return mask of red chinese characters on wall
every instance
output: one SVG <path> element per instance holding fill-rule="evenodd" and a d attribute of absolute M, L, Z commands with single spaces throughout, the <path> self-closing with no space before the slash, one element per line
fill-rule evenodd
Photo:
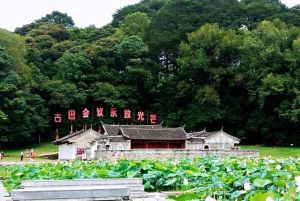
<path fill-rule="evenodd" d="M 96 116 L 99 118 L 104 117 L 103 113 L 104 109 L 102 108 L 96 108 Z"/>
<path fill-rule="evenodd" d="M 117 117 L 117 108 L 110 108 L 110 117 L 114 118 Z"/>
<path fill-rule="evenodd" d="M 90 111 L 86 108 L 82 111 L 82 117 L 85 118 L 89 118 Z"/>
<path fill-rule="evenodd" d="M 68 120 L 73 121 L 77 120 L 76 119 L 76 111 L 74 110 L 68 110 Z"/>
<path fill-rule="evenodd" d="M 108 117 L 113 118 L 123 118 L 124 120 L 131 121 L 145 122 L 146 121 L 152 124 L 156 124 L 158 120 L 156 113 L 152 113 L 148 116 L 149 115 L 145 112 L 141 110 L 137 112 L 134 112 L 133 110 L 126 108 L 125 107 L 122 111 L 123 114 L 118 115 L 118 108 L 114 107 L 110 107 L 112 108 L 108 108 L 108 109 L 110 113 Z M 107 108 L 99 107 L 95 107 L 92 112 L 86 106 L 84 109 L 80 111 L 76 111 L 75 109 L 71 109 L 67 110 L 68 120 L 71 121 L 76 121 L 79 116 L 76 119 L 76 116 L 77 112 L 81 113 L 83 119 L 94 118 L 102 118 L 106 117 L 107 113 L 105 113 L 106 109 Z M 54 122 L 57 123 L 61 123 L 62 121 L 62 113 L 57 112 L 54 116 Z"/>
<path fill-rule="evenodd" d="M 128 119 L 126 120 L 131 119 L 131 110 L 127 109 L 125 109 L 124 112 L 124 119 Z"/>
<path fill-rule="evenodd" d="M 157 115 L 155 114 L 151 114 L 150 116 L 150 120 L 151 124 L 156 124 L 157 122 Z"/>
<path fill-rule="evenodd" d="M 57 123 L 61 123 L 62 121 L 62 115 L 60 113 L 56 113 L 55 115 L 54 113 L 54 122 Z"/>
<path fill-rule="evenodd" d="M 137 120 L 140 121 L 144 121 L 145 119 L 145 117 L 143 116 L 145 116 L 143 111 L 139 111 L 137 114 Z"/>

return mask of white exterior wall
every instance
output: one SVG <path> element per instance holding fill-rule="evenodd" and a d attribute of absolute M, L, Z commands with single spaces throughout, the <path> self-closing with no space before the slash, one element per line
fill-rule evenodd
<path fill-rule="evenodd" d="M 63 160 L 74 160 L 76 157 L 76 145 L 74 144 L 62 144 L 60 145 L 59 146 L 59 154 L 58 159 Z"/>
<path fill-rule="evenodd" d="M 234 144 L 239 144 L 239 141 L 229 136 L 221 131 L 220 132 L 209 137 L 204 140 L 206 142 L 196 141 L 187 141 L 186 144 L 186 149 L 193 150 L 205 149 L 203 148 L 208 145 L 209 149 L 218 150 L 230 149 L 234 147 Z"/>
<path fill-rule="evenodd" d="M 237 143 L 239 142 L 231 138 L 226 135 L 222 134 L 217 134 L 219 135 L 213 136 L 213 137 L 209 139 L 205 139 L 205 142 L 208 143 L 212 143 L 225 144 L 227 143 L 232 144 Z"/>
<path fill-rule="evenodd" d="M 209 145 L 211 149 L 229 149 L 235 146 L 233 145 L 235 144 L 239 144 L 239 141 L 236 140 L 221 132 L 220 133 L 210 138 L 206 139 L 205 140 L 205 144 Z"/>
<path fill-rule="evenodd" d="M 113 150 L 129 150 L 131 149 L 131 145 L 130 140 L 126 140 L 128 141 L 118 142 L 110 142 L 110 146 L 111 144 L 110 149 Z"/>
<path fill-rule="evenodd" d="M 95 143 L 93 143 L 92 146 L 86 146 L 90 143 L 83 143 L 63 144 L 59 145 L 59 154 L 58 159 L 62 160 L 66 160 L 83 159 L 87 159 L 87 152 L 88 148 L 90 152 L 90 157 L 93 158 L 95 157 L 95 152 L 97 149 L 97 142 Z M 84 153 L 81 155 L 77 155 L 77 148 L 84 148 Z"/>
<path fill-rule="evenodd" d="M 91 158 L 94 158 L 95 156 L 95 152 L 97 149 L 98 144 L 99 143 L 96 142 L 92 143 L 91 148 Z"/>
<path fill-rule="evenodd" d="M 87 142 L 77 142 L 75 146 L 75 153 L 76 159 L 84 160 L 88 159 L 87 153 L 88 149 L 90 153 L 89 157 L 91 157 L 92 154 L 91 149 L 91 144 Z M 83 149 L 84 149 L 84 153 L 79 155 L 77 155 L 77 150 L 78 148 Z"/>
<path fill-rule="evenodd" d="M 186 141 L 186 149 L 192 150 L 196 150 L 203 149 L 204 148 L 204 144 L 201 142 L 196 142 Z"/>

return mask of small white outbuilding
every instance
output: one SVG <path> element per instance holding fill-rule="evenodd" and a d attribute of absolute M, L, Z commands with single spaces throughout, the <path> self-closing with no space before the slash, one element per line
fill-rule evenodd
<path fill-rule="evenodd" d="M 89 160 L 94 158 L 96 149 L 97 151 L 97 149 L 98 144 L 96 140 L 100 138 L 101 134 L 97 132 L 92 129 L 87 129 L 89 130 L 82 130 L 74 132 L 55 141 L 53 143 L 59 146 L 59 150 L 58 157 L 59 160 L 71 160 L 78 159 Z"/>
<path fill-rule="evenodd" d="M 187 147 L 189 149 L 205 149 L 222 150 L 226 150 L 239 149 L 239 147 L 235 147 L 235 144 L 239 144 L 241 140 L 238 138 L 229 134 L 222 129 L 218 131 L 208 132 L 206 132 L 206 130 L 190 133 L 188 134 Z"/>

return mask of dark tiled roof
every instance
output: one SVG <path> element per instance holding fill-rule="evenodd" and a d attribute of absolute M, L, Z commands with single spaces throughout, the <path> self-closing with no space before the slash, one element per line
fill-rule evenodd
<path fill-rule="evenodd" d="M 220 133 L 221 132 L 229 137 L 230 137 L 236 140 L 240 141 L 240 139 L 233 136 L 227 133 L 222 130 L 217 131 L 207 132 L 205 130 L 203 131 L 196 132 L 190 133 L 188 134 L 189 138 L 189 140 L 204 139 L 211 137 L 216 134 Z"/>
<path fill-rule="evenodd" d="M 102 125 L 107 134 L 107 135 L 112 136 L 118 135 L 118 134 L 120 130 L 120 128 L 136 128 L 145 129 L 143 128 L 147 129 L 158 128 L 162 128 L 161 124 L 149 125 L 114 125 L 106 124 L 102 123 Z"/>
<path fill-rule="evenodd" d="M 97 132 L 92 129 L 87 129 L 89 130 L 82 130 L 75 132 L 72 133 L 57 140 L 53 142 L 53 143 L 57 145 L 61 144 L 70 143 L 76 143 L 79 139 L 82 143 L 84 141 L 88 142 L 92 142 L 93 140 L 100 139 L 101 135 L 101 134 Z M 83 135 L 85 138 L 86 139 L 82 139 Z"/>
<path fill-rule="evenodd" d="M 204 130 L 202 131 L 196 132 L 188 133 L 188 137 L 202 137 L 203 134 L 207 132 Z"/>
<path fill-rule="evenodd" d="M 211 132 L 204 132 L 200 135 L 197 137 L 208 137 L 217 133 L 221 131 L 213 131 Z"/>
<path fill-rule="evenodd" d="M 72 133 L 57 140 L 52 143 L 57 144 L 62 144 L 67 142 L 69 138 L 75 137 L 75 136 L 79 135 L 85 131 L 83 130 L 79 130 L 81 131 L 77 131 Z"/>
<path fill-rule="evenodd" d="M 203 131 L 188 133 L 189 138 L 190 137 L 205 138 L 217 133 L 221 131 L 206 132 L 204 129 Z"/>
<path fill-rule="evenodd" d="M 196 137 L 192 137 L 187 140 L 191 141 L 200 142 L 204 142 L 205 141 L 204 138 Z"/>
<path fill-rule="evenodd" d="M 215 134 L 221 133 L 235 140 L 240 141 L 242 141 L 240 139 L 223 131 L 224 130 L 219 130 L 221 131 L 209 132 L 209 136 L 208 134 L 207 138 L 213 137 Z"/>
<path fill-rule="evenodd" d="M 118 134 L 120 129 L 119 125 L 112 125 L 106 124 L 102 124 L 102 126 L 107 134 L 107 135 L 111 135 L 114 136 Z"/>
<path fill-rule="evenodd" d="M 139 140 L 185 140 L 187 139 L 187 135 L 185 131 L 182 127 L 176 128 L 155 128 L 151 129 L 145 128 L 129 128 L 121 127 L 121 131 L 124 136 L 130 139 Z"/>
<path fill-rule="evenodd" d="M 123 136 L 118 136 L 120 137 L 115 137 L 109 138 L 109 141 L 112 142 L 121 142 L 126 141 L 126 138 L 125 140 Z"/>

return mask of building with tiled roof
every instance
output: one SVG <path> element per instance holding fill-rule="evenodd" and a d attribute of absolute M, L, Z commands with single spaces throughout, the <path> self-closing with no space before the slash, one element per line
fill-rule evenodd
<path fill-rule="evenodd" d="M 162 126 L 161 124 L 147 125 L 116 125 L 106 124 L 102 122 L 102 126 L 104 134 L 112 136 L 114 135 L 115 136 L 119 134 L 120 128 L 120 127 L 125 128 L 132 128 L 149 129 L 162 128 Z"/>
<path fill-rule="evenodd" d="M 97 150 L 98 144 L 99 139 L 101 139 L 101 133 L 97 132 L 92 129 L 87 129 L 89 130 L 82 130 L 74 132 L 57 140 L 53 142 L 54 144 L 59 146 L 59 150 L 58 157 L 61 160 L 72 160 L 78 158 L 82 158 L 84 159 L 89 158 L 93 158 L 94 156 L 94 152 Z"/>
<path fill-rule="evenodd" d="M 218 150 L 233 149 L 235 144 L 239 144 L 241 140 L 221 130 L 212 132 L 207 132 L 206 130 L 190 133 L 186 133 L 183 127 L 171 128 L 163 128 L 161 124 L 151 125 L 113 125 L 102 123 L 98 133 L 91 129 L 78 131 L 70 134 L 55 141 L 54 144 L 59 145 L 59 159 L 69 160 L 77 158 L 84 158 L 88 159 L 93 158 L 94 154 L 102 150 L 121 150 L 154 149 L 176 149 L 199 150 L 209 149 Z"/>
<path fill-rule="evenodd" d="M 102 123 L 102 133 L 104 134 L 103 138 L 105 138 L 105 145 L 103 144 L 98 147 L 101 149 L 109 149 L 118 150 L 129 149 L 152 148 L 185 148 L 185 142 L 187 138 L 187 135 L 184 129 L 180 127 L 178 128 L 163 128 L 161 124 L 149 125 L 111 125 Z"/>
<path fill-rule="evenodd" d="M 105 144 L 102 145 L 101 149 L 123 150 L 138 149 L 232 149 L 236 143 L 237 145 L 241 140 L 225 132 L 221 129 L 220 131 L 208 132 L 205 130 L 197 132 L 190 133 L 186 133 L 183 127 L 173 128 L 163 128 L 161 124 L 153 125 L 116 125 L 102 124 L 103 132 L 103 138 L 105 138 Z"/>
<path fill-rule="evenodd" d="M 222 129 L 218 131 L 208 132 L 205 130 L 197 132 L 189 133 L 188 132 L 187 146 L 191 149 L 212 149 L 216 150 L 221 149 L 233 149 L 235 145 L 240 143 L 240 139 L 231 135 L 227 133 Z"/>

